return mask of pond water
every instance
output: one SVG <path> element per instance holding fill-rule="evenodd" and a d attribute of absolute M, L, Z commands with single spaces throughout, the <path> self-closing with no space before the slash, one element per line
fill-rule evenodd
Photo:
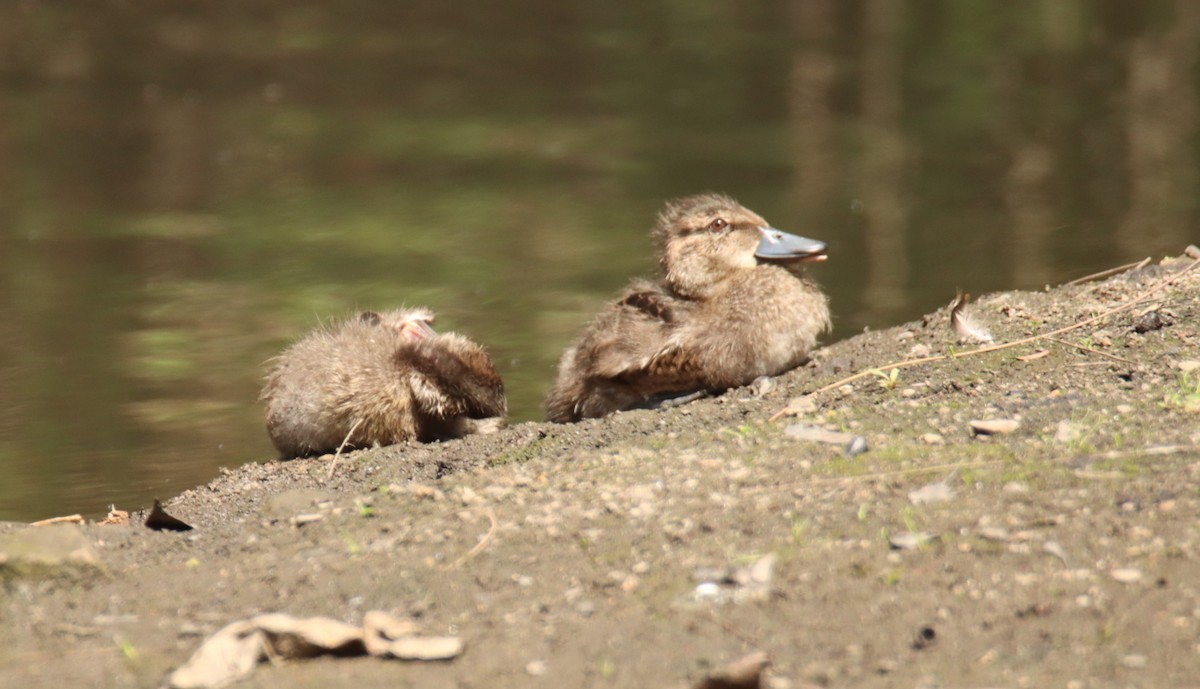
<path fill-rule="evenodd" d="M 265 360 L 318 324 L 360 309 L 424 304 L 439 313 L 438 328 L 460 331 L 488 345 L 506 382 L 513 419 L 536 419 L 559 354 L 584 322 L 629 279 L 656 270 L 647 233 L 663 200 L 708 189 L 730 193 L 783 229 L 828 241 L 831 259 L 812 270 L 832 297 L 837 338 L 907 320 L 949 302 L 956 290 L 1035 289 L 1147 256 L 1177 254 L 1197 239 L 1200 4 L 1185 0 L 1144 2 L 831 0 L 646 2 L 622 8 L 598 0 L 434 3 L 315 2 L 59 3 L 17 0 L 0 9 L 0 520 L 138 508 L 213 478 L 219 467 L 272 458 L 257 397 Z"/>

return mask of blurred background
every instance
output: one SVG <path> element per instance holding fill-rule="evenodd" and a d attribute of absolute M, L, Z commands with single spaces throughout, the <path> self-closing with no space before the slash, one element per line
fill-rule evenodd
<path fill-rule="evenodd" d="M 599 0 L 344 2 L 83 2 L 0 0 L 0 520 L 140 508 L 213 478 L 219 467 L 273 458 L 257 400 L 265 360 L 316 325 L 360 308 L 426 305 L 439 312 L 438 329 L 461 331 L 488 345 L 506 382 L 514 420 L 537 419 L 560 353 L 585 321 L 629 280 L 656 270 L 647 232 L 663 199 L 708 190 L 728 192 L 784 230 L 828 241 L 831 258 L 811 270 L 831 295 L 838 338 L 908 320 L 948 303 L 959 286 L 974 293 L 1043 287 L 1147 256 L 1177 254 L 1197 239 L 1200 4 L 1190 0 L 767 0 L 648 0 L 625 7 Z"/>

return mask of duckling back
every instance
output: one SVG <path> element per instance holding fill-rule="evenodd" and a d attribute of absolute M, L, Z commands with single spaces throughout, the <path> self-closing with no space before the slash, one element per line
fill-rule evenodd
<path fill-rule="evenodd" d="M 506 408 L 502 382 L 484 349 L 456 333 L 437 334 L 427 325 L 434 315 L 426 309 L 364 314 L 312 333 L 294 344 L 272 361 L 261 397 L 266 404 L 266 428 L 282 458 L 329 453 L 341 447 L 356 448 L 386 445 L 411 440 L 429 441 L 501 429 Z"/>

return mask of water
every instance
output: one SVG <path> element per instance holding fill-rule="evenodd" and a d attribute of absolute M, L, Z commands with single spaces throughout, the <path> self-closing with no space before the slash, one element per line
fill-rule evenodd
<path fill-rule="evenodd" d="M 605 2 L 438 3 L 326 3 L 62 4 L 24 0 L 0 8 L 0 520 L 137 508 L 210 479 L 219 468 L 272 457 L 256 399 L 265 359 L 322 321 L 359 309 L 425 304 L 439 312 L 438 328 L 461 331 L 489 345 L 507 385 L 514 419 L 536 419 L 559 353 L 586 320 L 631 277 L 655 271 L 646 234 L 663 199 L 708 190 L 729 192 L 785 230 L 826 240 L 832 257 L 814 272 L 831 295 L 839 337 L 909 319 L 948 302 L 955 292 L 1040 287 L 1150 255 L 1176 254 L 1197 238 L 1200 5 L 1187 0 L 1121 3 L 1071 1 L 652 2 L 622 9 Z"/>

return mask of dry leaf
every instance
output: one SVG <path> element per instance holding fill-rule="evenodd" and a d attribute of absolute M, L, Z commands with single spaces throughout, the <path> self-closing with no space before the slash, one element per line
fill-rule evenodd
<path fill-rule="evenodd" d="M 462 654 L 464 644 L 461 637 L 421 637 L 416 635 L 416 627 L 411 621 L 398 619 L 382 611 L 370 611 L 364 616 L 363 623 L 364 641 L 368 654 L 379 657 L 391 657 L 403 660 L 447 660 Z"/>
<path fill-rule="evenodd" d="M 267 614 L 229 624 L 208 638 L 185 664 L 168 677 L 168 686 L 174 689 L 217 689 L 249 676 L 259 662 L 267 659 L 282 660 L 307 658 L 320 655 L 357 656 L 368 654 L 385 658 L 390 657 L 408 660 L 448 660 L 462 653 L 463 643 L 459 637 L 418 637 L 414 625 L 379 611 L 370 611 L 364 617 L 363 628 L 324 617 L 298 618 L 282 613 Z"/>
<path fill-rule="evenodd" d="M 115 509 L 115 505 L 110 505 L 110 509 L 104 520 L 97 522 L 101 525 L 126 525 L 130 523 L 129 513 L 127 511 Z"/>

